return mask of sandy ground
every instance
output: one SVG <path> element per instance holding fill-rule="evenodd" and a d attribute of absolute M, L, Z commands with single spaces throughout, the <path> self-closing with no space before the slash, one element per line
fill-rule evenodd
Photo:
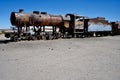
<path fill-rule="evenodd" d="M 113 36 L 110 36 L 106 37 L 96 37 L 88 38 L 80 39 L 82 38 L 71 39 L 67 39 L 51 40 L 47 41 L 43 40 L 37 41 L 29 41 L 13 42 L 5 43 L 1 41 L 0 46 L 0 80 L 120 80 L 120 36 L 116 36 L 112 37 Z M 4 38 L 5 37 L 0 37 L 1 40 L 3 40 Z"/>

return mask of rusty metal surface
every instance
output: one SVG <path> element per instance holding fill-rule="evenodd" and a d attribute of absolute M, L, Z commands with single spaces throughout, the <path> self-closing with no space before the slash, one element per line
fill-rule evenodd
<path fill-rule="evenodd" d="M 21 13 L 12 12 L 11 15 L 10 20 L 12 25 L 19 27 L 17 26 L 23 26 L 25 24 L 30 25 L 30 21 L 29 23 L 30 19 L 30 14 L 26 14 L 19 12 Z"/>
<path fill-rule="evenodd" d="M 120 29 L 120 21 L 118 21 L 116 22 L 118 29 Z"/>
<path fill-rule="evenodd" d="M 96 18 L 91 18 L 90 17 L 89 22 L 96 24 L 102 23 L 103 24 L 110 24 L 107 19 L 106 21 L 104 17 L 98 17 Z"/>
<path fill-rule="evenodd" d="M 30 22 L 32 22 L 34 26 L 61 26 L 62 25 L 62 21 L 63 21 L 61 16 L 58 16 L 46 14 L 32 14 L 31 19 L 32 21 Z"/>
<path fill-rule="evenodd" d="M 84 22 L 82 21 L 76 21 L 75 24 L 75 29 L 84 29 Z"/>
<path fill-rule="evenodd" d="M 69 21 L 64 21 L 64 26 L 67 28 L 69 28 L 69 24 L 70 26 Z"/>
<path fill-rule="evenodd" d="M 99 17 L 95 18 L 89 18 L 87 23 L 86 23 L 88 26 L 88 32 L 95 31 L 111 31 L 112 29 L 112 25 L 106 20 L 104 20 L 106 19 L 102 17 Z M 79 21 L 75 21 L 75 29 L 84 29 L 85 26 L 83 25 L 85 25 L 83 20 L 77 20 Z"/>
<path fill-rule="evenodd" d="M 64 21 L 62 16 L 58 15 L 52 15 L 48 14 L 45 12 L 40 12 L 42 13 L 35 11 L 31 14 L 25 13 L 22 11 L 18 11 L 20 12 L 12 12 L 11 15 L 10 20 L 12 25 L 13 25 L 17 27 L 28 26 L 62 26 L 63 25 L 63 21 Z"/>
<path fill-rule="evenodd" d="M 89 32 L 94 31 L 111 31 L 112 29 L 112 25 L 106 20 L 104 19 L 106 18 L 100 17 L 96 17 L 98 18 L 93 18 L 89 19 L 88 26 L 88 31 L 91 31 Z"/>

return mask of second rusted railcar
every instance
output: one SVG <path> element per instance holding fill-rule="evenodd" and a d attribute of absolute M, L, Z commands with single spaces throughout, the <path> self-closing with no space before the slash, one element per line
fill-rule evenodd
<path fill-rule="evenodd" d="M 104 20 L 106 19 L 102 17 L 98 17 L 96 18 L 92 18 L 84 19 L 76 21 L 76 23 L 75 28 L 76 32 L 80 33 L 79 32 L 83 35 L 90 36 L 100 36 L 107 35 L 111 34 L 112 30 L 112 26 L 111 23 L 106 20 Z"/>

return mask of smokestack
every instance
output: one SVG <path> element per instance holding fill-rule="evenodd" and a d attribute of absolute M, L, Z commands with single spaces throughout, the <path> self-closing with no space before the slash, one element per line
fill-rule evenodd
<path fill-rule="evenodd" d="M 24 9 L 19 9 L 19 13 L 20 13 L 24 12 Z"/>

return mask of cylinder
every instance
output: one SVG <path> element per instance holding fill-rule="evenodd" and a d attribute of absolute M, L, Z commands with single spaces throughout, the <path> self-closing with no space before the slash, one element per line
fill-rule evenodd
<path fill-rule="evenodd" d="M 30 21 L 30 14 L 25 14 L 20 12 L 16 13 L 18 12 L 12 12 L 11 15 L 10 20 L 12 25 L 17 27 L 20 26 L 30 25 L 31 24 Z"/>
<path fill-rule="evenodd" d="M 33 14 L 31 18 L 32 22 L 34 26 L 61 26 L 63 21 L 61 16 L 50 15 L 46 14 Z"/>
<path fill-rule="evenodd" d="M 12 12 L 10 18 L 11 24 L 14 26 L 18 27 L 19 25 L 19 27 L 22 26 L 20 27 L 28 25 L 26 26 L 59 26 L 63 25 L 63 20 L 62 16 L 57 15 L 59 16 L 47 14 L 46 12 L 41 12 L 41 13 L 37 11 L 35 11 L 31 14 L 23 13 L 23 11 L 19 12 Z"/>

